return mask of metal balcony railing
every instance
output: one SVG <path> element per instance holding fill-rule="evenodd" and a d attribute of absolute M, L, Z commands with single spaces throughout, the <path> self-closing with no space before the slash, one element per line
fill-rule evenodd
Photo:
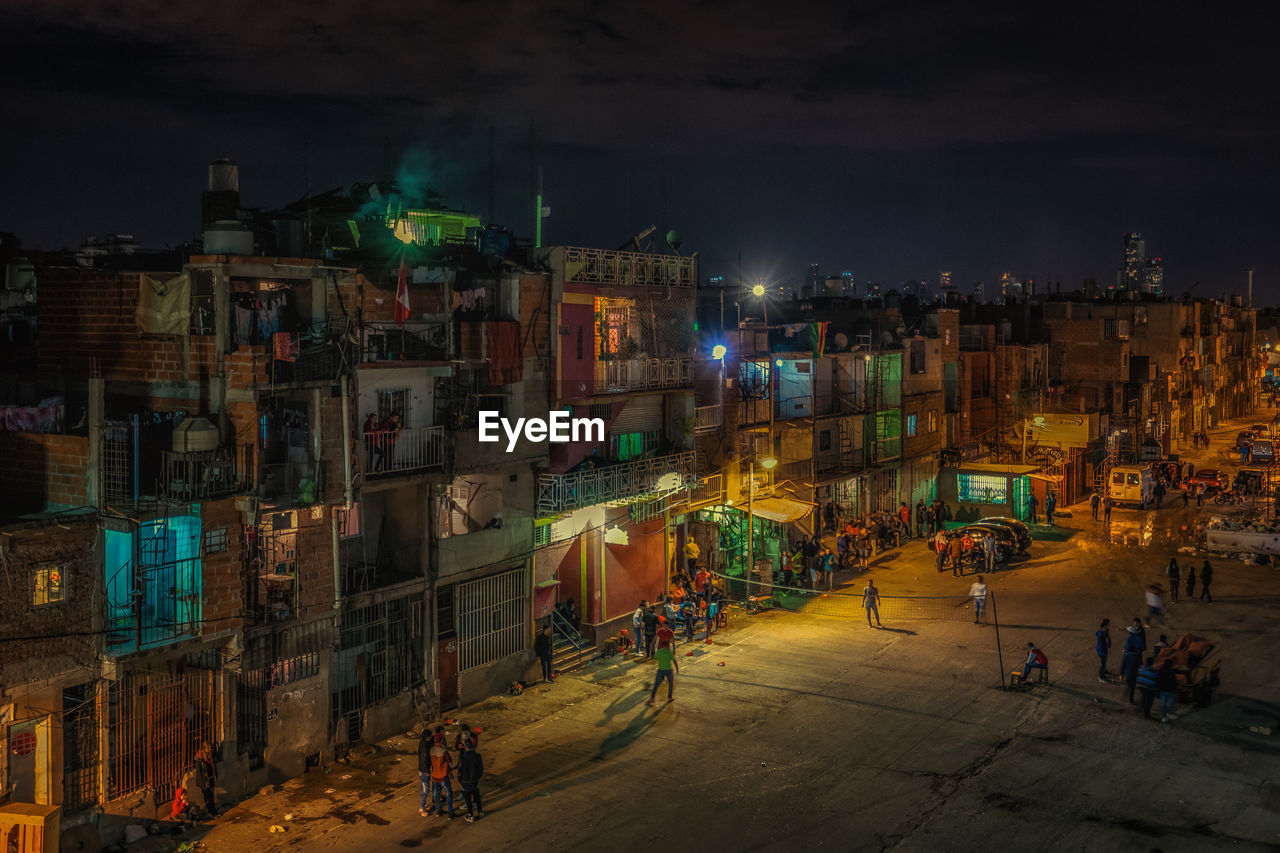
<path fill-rule="evenodd" d="M 721 428 L 723 421 L 723 411 L 722 406 L 716 405 L 695 407 L 695 432 L 700 433 L 717 431 Z"/>
<path fill-rule="evenodd" d="M 608 361 L 597 361 L 595 368 L 595 389 L 597 393 L 652 390 L 657 389 L 687 387 L 692 386 L 692 359 L 685 357 L 673 357 L 636 360 Z"/>
<path fill-rule="evenodd" d="M 696 262 L 695 258 L 622 251 L 611 251 L 578 247 L 563 247 L 564 281 L 591 283 L 613 286 L 660 286 L 693 288 L 696 284 Z"/>
<path fill-rule="evenodd" d="M 244 462 L 248 457 L 248 447 L 223 447 L 205 451 L 162 451 L 160 494 L 162 500 L 187 503 L 229 496 L 241 490 L 247 482 Z"/>
<path fill-rule="evenodd" d="M 713 474 L 699 479 L 696 485 L 689 489 L 688 496 L 688 505 L 692 507 L 723 503 L 726 496 L 723 474 Z"/>
<path fill-rule="evenodd" d="M 402 429 L 394 434 L 388 431 L 365 432 L 363 436 L 363 469 L 368 477 L 373 478 L 408 472 L 442 467 L 444 459 L 445 433 L 443 425 L 427 427 Z"/>
<path fill-rule="evenodd" d="M 539 474 L 538 479 L 537 512 L 546 515 L 609 502 L 626 502 L 643 496 L 686 488 L 695 475 L 695 455 L 692 451 L 657 457 L 623 462 L 612 465 L 561 474 Z"/>
<path fill-rule="evenodd" d="M 779 463 L 771 471 L 774 484 L 786 481 L 807 482 L 812 481 L 813 469 L 813 459 L 806 459 Z"/>

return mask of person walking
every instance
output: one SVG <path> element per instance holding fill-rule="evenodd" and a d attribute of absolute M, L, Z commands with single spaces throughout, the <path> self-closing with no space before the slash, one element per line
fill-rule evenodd
<path fill-rule="evenodd" d="M 463 739 L 458 760 L 458 780 L 466 808 L 465 820 L 470 823 L 483 817 L 482 800 L 479 784 L 484 772 L 483 762 L 474 739 L 468 737 Z"/>
<path fill-rule="evenodd" d="M 697 607 L 694 599 L 690 598 L 686 598 L 682 604 L 681 615 L 685 628 L 686 642 L 693 642 L 695 634 L 697 618 Z"/>
<path fill-rule="evenodd" d="M 647 601 L 642 600 L 635 611 L 633 612 L 632 621 L 633 634 L 635 646 L 635 650 L 637 657 L 642 656 L 644 648 L 643 643 L 643 628 L 644 618 L 647 606 Z"/>
<path fill-rule="evenodd" d="M 1175 557 L 1172 557 L 1166 569 L 1166 574 L 1168 579 L 1171 603 L 1177 603 L 1180 586 L 1180 568 Z"/>
<path fill-rule="evenodd" d="M 1057 499 L 1056 494 L 1052 491 L 1047 494 L 1045 501 L 1045 511 L 1047 524 L 1051 529 L 1054 525 L 1054 514 L 1056 509 Z"/>
<path fill-rule="evenodd" d="M 971 586 L 969 594 L 973 600 L 974 610 L 974 624 L 980 624 L 984 614 L 987 600 L 988 590 L 987 585 L 983 582 L 983 578 L 980 574 Z"/>
<path fill-rule="evenodd" d="M 543 683 L 550 683 L 552 679 L 553 644 L 550 625 L 545 625 L 535 639 L 534 651 L 541 665 Z"/>
<path fill-rule="evenodd" d="M 1113 503 L 1112 498 L 1108 494 L 1103 500 L 1104 523 L 1110 524 L 1111 514 Z"/>
<path fill-rule="evenodd" d="M 1161 698 L 1161 723 L 1168 723 L 1176 718 L 1176 699 L 1178 686 L 1175 672 L 1170 661 L 1165 661 L 1158 668 L 1155 684 L 1155 688 Z"/>
<path fill-rule="evenodd" d="M 1163 603 L 1159 593 L 1159 587 L 1155 585 L 1150 585 L 1146 591 L 1145 596 L 1148 612 L 1146 627 L 1153 627 L 1156 620 L 1160 621 L 1161 627 L 1165 627 L 1166 623 L 1163 614 Z"/>
<path fill-rule="evenodd" d="M 960 536 L 953 536 L 948 543 L 948 554 L 954 578 L 959 577 L 964 550 L 962 539 Z"/>
<path fill-rule="evenodd" d="M 688 573 L 691 577 L 697 573 L 697 562 L 700 555 L 700 549 L 693 537 L 689 536 L 684 548 Z"/>
<path fill-rule="evenodd" d="M 1098 677 L 1099 683 L 1109 683 L 1109 673 L 1107 669 L 1107 662 L 1112 642 L 1109 626 L 1111 621 L 1105 617 L 1101 622 L 1100 627 L 1096 633 L 1096 651 L 1100 661 L 1099 666 Z"/>
<path fill-rule="evenodd" d="M 1211 590 L 1211 586 L 1213 578 L 1213 568 L 1207 559 L 1205 559 L 1201 568 L 1200 575 L 1201 592 L 1198 600 L 1204 601 L 1207 598 L 1209 606 L 1213 604 Z"/>
<path fill-rule="evenodd" d="M 910 522 L 911 518 L 911 510 L 905 502 L 900 502 L 900 506 L 898 510 L 898 521 L 903 541 L 912 538 Z"/>
<path fill-rule="evenodd" d="M 650 707 L 654 704 L 658 688 L 663 681 L 667 682 L 668 697 L 666 702 L 670 703 L 674 701 L 674 674 L 679 671 L 678 662 L 675 658 L 670 644 L 659 646 L 655 652 L 655 658 L 657 662 L 657 670 L 649 699 L 645 704 Z"/>
<path fill-rule="evenodd" d="M 1154 657 L 1147 657 L 1144 665 L 1139 668 L 1136 678 L 1137 685 L 1141 695 L 1141 709 L 1144 719 L 1151 719 L 1151 710 L 1157 691 L 1157 686 L 1159 675 L 1154 665 Z"/>
<path fill-rule="evenodd" d="M 934 535 L 932 546 L 936 553 L 936 569 L 939 574 L 944 570 L 948 551 L 948 544 L 945 535 L 941 531 Z"/>
<path fill-rule="evenodd" d="M 879 591 L 875 586 L 872 580 L 868 579 L 867 584 L 863 592 L 863 602 L 865 611 L 867 616 L 868 626 L 872 626 L 872 616 L 874 613 L 875 619 L 875 626 L 882 627 L 878 613 Z"/>
<path fill-rule="evenodd" d="M 1145 636 L 1141 628 L 1141 620 L 1135 618 L 1134 623 L 1128 627 L 1121 667 L 1121 675 L 1125 680 L 1128 702 L 1133 704 L 1137 674 L 1141 665 L 1142 655 L 1146 650 Z"/>
<path fill-rule="evenodd" d="M 1090 496 L 1090 502 L 1092 518 L 1095 522 L 1099 520 L 1099 514 L 1101 499 L 1096 491 Z"/>
<path fill-rule="evenodd" d="M 994 536 L 989 535 L 983 538 L 982 544 L 984 555 L 986 571 L 989 573 L 994 573 L 996 550 L 996 541 Z"/>
<path fill-rule="evenodd" d="M 1204 504 L 1204 499 L 1206 491 L 1206 486 L 1202 483 L 1196 484 L 1196 493 L 1197 507 L 1202 508 Z"/>
<path fill-rule="evenodd" d="M 1189 599 L 1193 596 L 1196 582 L 1196 568 L 1192 563 L 1188 568 L 1186 584 L 1186 594 Z"/>
<path fill-rule="evenodd" d="M 1185 510 L 1189 505 L 1190 495 L 1190 490 L 1191 488 L 1189 484 L 1187 487 L 1182 490 L 1182 498 L 1183 502 L 1182 506 Z"/>

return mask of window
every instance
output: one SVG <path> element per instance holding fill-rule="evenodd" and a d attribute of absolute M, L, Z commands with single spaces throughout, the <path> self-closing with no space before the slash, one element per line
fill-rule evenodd
<path fill-rule="evenodd" d="M 380 389 L 377 394 L 377 404 L 379 420 L 384 421 L 392 414 L 400 415 L 400 424 L 403 429 L 409 422 L 410 389 L 406 388 Z"/>
<path fill-rule="evenodd" d="M 936 412 L 930 411 L 928 414 L 928 432 L 932 433 L 937 431 L 937 419 Z"/>
<path fill-rule="evenodd" d="M 1113 475 L 1112 482 L 1113 485 L 1123 486 L 1125 483 L 1125 476 L 1123 472 L 1118 472 Z"/>
<path fill-rule="evenodd" d="M 206 554 L 218 553 L 226 550 L 228 546 L 228 528 L 221 528 L 211 529 L 205 532 L 204 549 Z"/>
<path fill-rule="evenodd" d="M 909 437 L 914 437 L 916 434 L 917 415 L 913 414 L 907 415 L 906 434 Z"/>
<path fill-rule="evenodd" d="M 610 448 L 612 459 L 623 460 L 640 457 L 648 452 L 656 451 L 660 443 L 660 431 L 655 430 L 651 431 L 636 432 L 610 436 Z"/>
<path fill-rule="evenodd" d="M 991 504 L 1002 504 L 1007 503 L 1007 478 L 999 475 L 957 474 L 957 484 L 959 500 L 963 502 Z"/>
<path fill-rule="evenodd" d="M 62 569 L 58 567 L 44 567 L 36 570 L 34 576 L 33 606 L 42 606 L 57 603 L 65 600 L 66 594 Z"/>
<path fill-rule="evenodd" d="M 591 404 L 588 408 L 588 417 L 595 419 L 597 418 L 607 422 L 611 419 L 613 406 L 607 402 L 603 404 Z M 572 415 L 572 407 L 567 407 L 567 411 Z"/>
<path fill-rule="evenodd" d="M 831 430 L 824 430 L 819 433 L 819 451 L 826 451 L 831 449 Z"/>

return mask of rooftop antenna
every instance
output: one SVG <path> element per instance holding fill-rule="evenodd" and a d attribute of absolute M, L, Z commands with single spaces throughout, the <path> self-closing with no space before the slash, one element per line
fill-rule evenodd
<path fill-rule="evenodd" d="M 489 152 L 488 175 L 488 199 L 487 224 L 493 224 L 495 216 L 496 168 L 496 130 L 492 124 L 489 129 Z"/>

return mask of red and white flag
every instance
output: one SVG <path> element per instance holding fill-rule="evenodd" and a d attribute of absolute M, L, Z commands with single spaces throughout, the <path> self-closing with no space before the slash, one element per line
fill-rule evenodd
<path fill-rule="evenodd" d="M 407 286 L 407 269 L 403 258 L 400 263 L 395 310 L 395 323 L 402 327 L 410 315 L 410 307 Z"/>

